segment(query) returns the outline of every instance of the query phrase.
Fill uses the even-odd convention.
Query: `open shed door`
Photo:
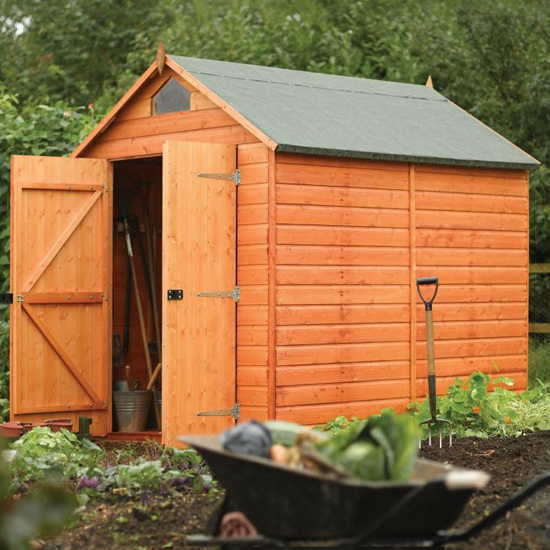
[[[163,150],[163,313],[163,443],[175,444],[177,435],[213,433],[229,428],[235,423],[236,376],[235,348],[236,332],[236,300],[230,295],[236,288],[236,182],[229,179],[236,169],[236,146],[221,144],[167,141]],[[169,292],[183,290],[182,299],[169,299]]]
[[[12,158],[11,281],[14,302],[11,309],[11,415],[14,420],[35,421],[51,418],[88,416],[93,418],[92,432],[99,436],[107,433],[111,357],[110,326],[110,236],[112,172],[110,163],[106,160],[19,156]]]

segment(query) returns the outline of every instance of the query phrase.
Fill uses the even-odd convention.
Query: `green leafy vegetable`
[[[316,444],[316,449],[327,459],[343,468],[351,475],[368,480],[405,480],[409,478],[418,452],[419,431],[414,418],[409,415],[397,415],[389,412],[378,416],[374,416],[363,422],[355,423],[348,429],[339,433],[326,442]]]

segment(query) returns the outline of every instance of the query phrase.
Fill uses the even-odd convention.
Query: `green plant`
[[[30,492],[15,500],[12,497],[13,486],[11,480],[11,473],[6,462],[0,457],[0,547],[4,550],[28,550],[30,540],[40,534],[52,534],[63,526],[67,522],[75,507],[75,500],[73,495],[62,485],[48,481],[36,485]],[[0,453],[8,446],[0,437]]]
[[[385,479],[400,480],[408,479],[418,452],[419,430],[413,418],[409,415],[386,411],[379,415],[372,416],[367,420],[356,423],[329,439],[315,445],[318,452],[331,462],[341,467],[348,473],[360,478],[370,480],[381,480]]]
[[[47,427],[37,427],[25,434],[11,446],[17,453],[15,458],[11,465],[11,470],[14,484],[20,487],[29,482],[34,482],[48,476],[54,476],[60,479],[68,480],[80,475],[95,473],[104,454],[101,448],[86,439],[79,441],[73,433],[63,429],[59,432],[53,432]]]
[[[508,436],[520,435],[530,431],[550,429],[550,394],[548,390],[550,386],[541,383],[520,395],[506,388],[514,386],[514,381],[507,377],[497,377],[492,380],[488,375],[480,372],[473,372],[466,381],[457,378],[455,384],[450,386],[447,395],[438,397],[437,403],[438,415],[452,422],[452,432],[458,438],[471,436],[483,438],[497,435]],[[409,407],[419,422],[430,418],[429,401],[411,403]],[[423,436],[427,436],[427,427],[423,425]],[[448,433],[448,428],[444,427],[444,433]]]

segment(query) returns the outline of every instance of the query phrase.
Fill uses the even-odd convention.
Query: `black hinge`
[[[0,294],[0,304],[12,304],[13,302],[13,294],[11,293],[3,293],[5,294]]]

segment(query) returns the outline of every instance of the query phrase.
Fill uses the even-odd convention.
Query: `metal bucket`
[[[152,392],[148,390],[139,390],[135,391],[117,391],[113,392],[113,401],[116,419],[118,426],[118,431],[123,432],[140,432],[146,429],[147,422],[152,396]]]

